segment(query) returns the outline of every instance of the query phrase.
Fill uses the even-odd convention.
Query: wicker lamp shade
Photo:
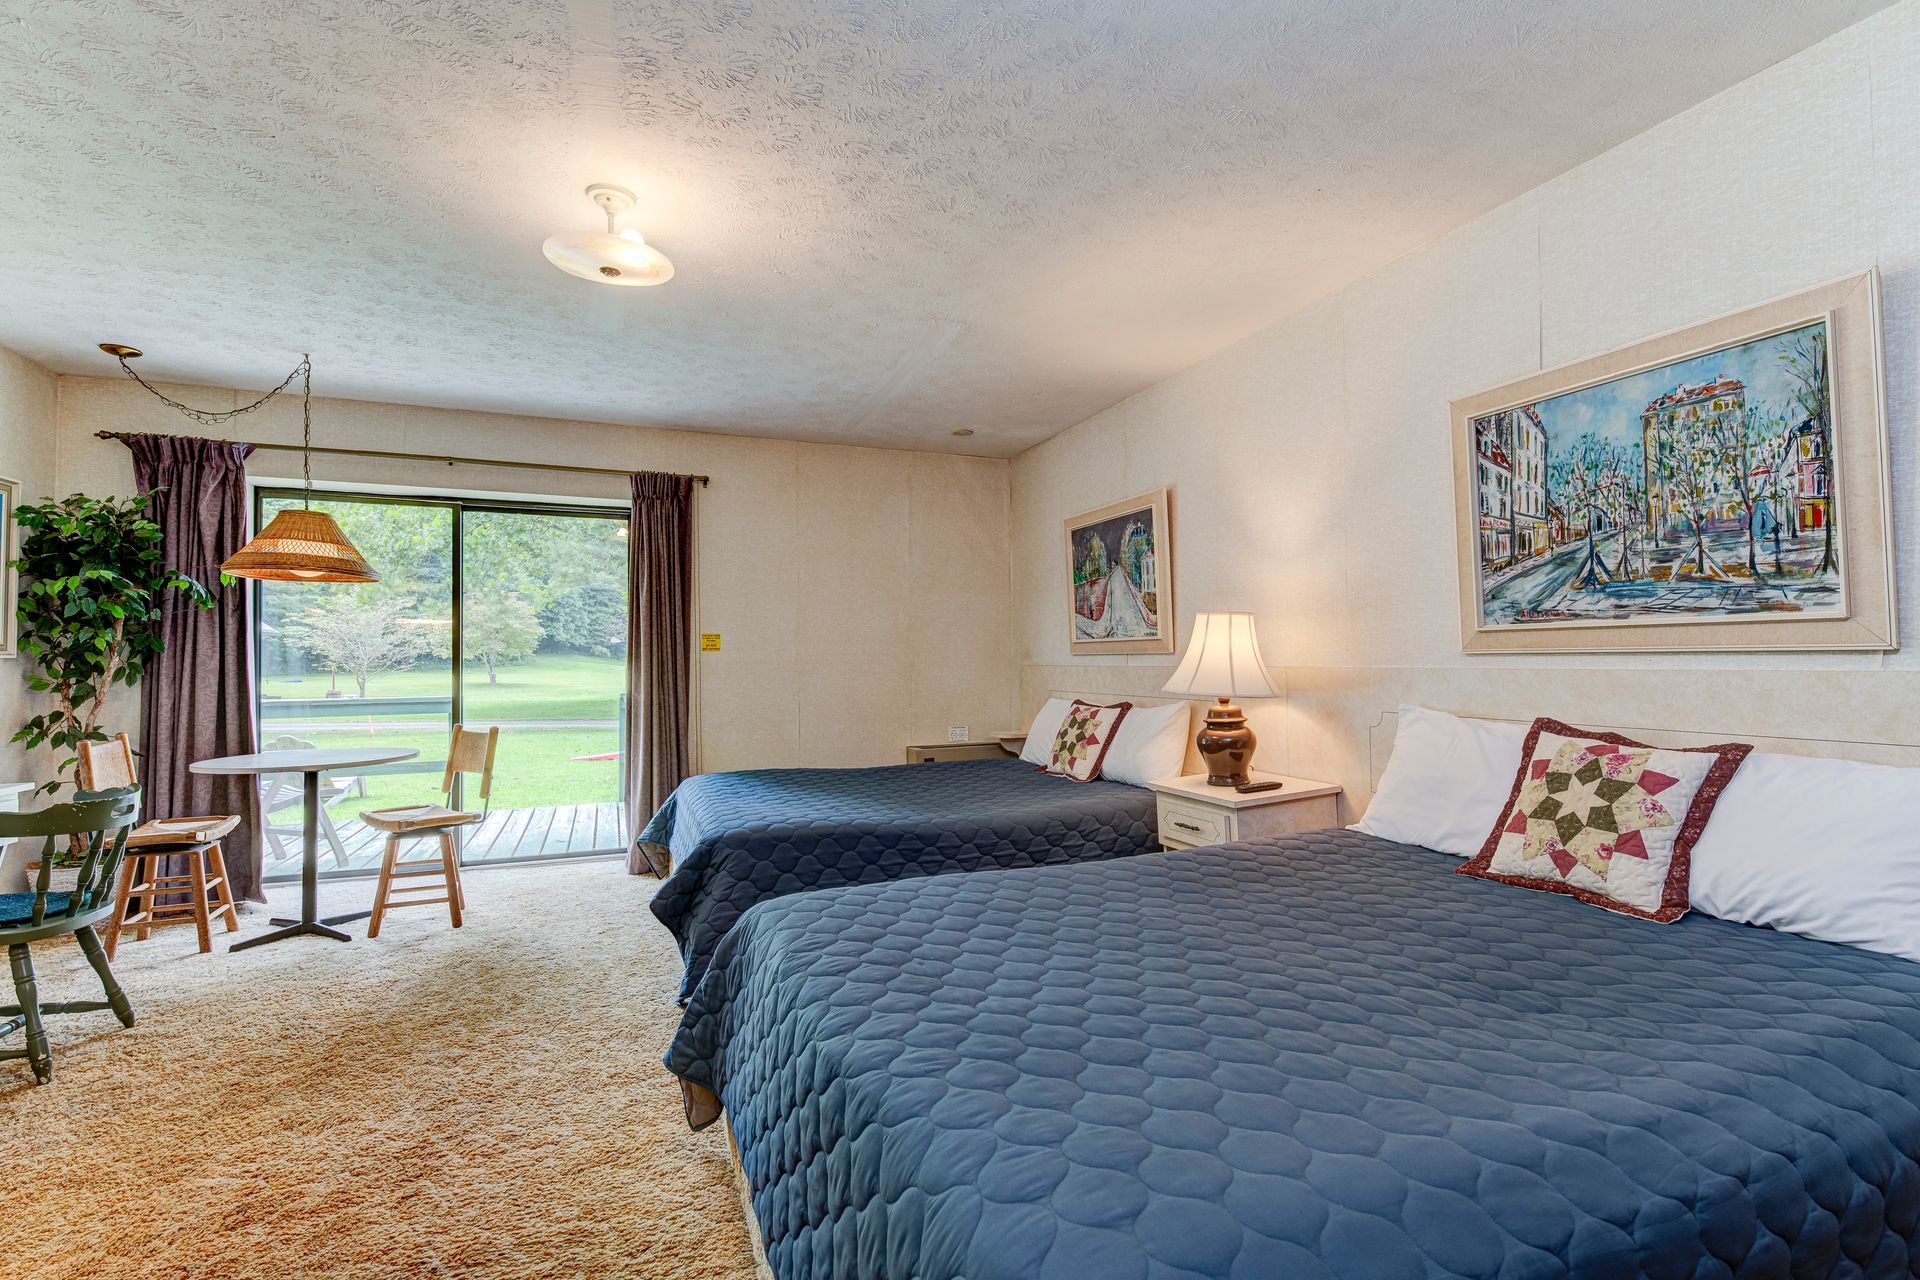
[[[378,575],[343,533],[332,516],[322,511],[289,508],[278,512],[264,529],[221,566],[223,572],[238,577],[265,580],[315,582],[378,583]]]
[[[139,349],[119,343],[101,343],[100,349],[116,358],[129,378],[171,407],[197,422],[213,426],[258,409],[285,391],[297,378],[301,380],[303,508],[282,510],[242,548],[221,565],[222,574],[258,580],[347,583],[378,583],[379,577],[329,514],[311,509],[312,368],[310,354],[303,353],[302,360],[281,384],[250,403],[225,410],[201,410],[172,399],[139,375],[128,362],[143,355]]]

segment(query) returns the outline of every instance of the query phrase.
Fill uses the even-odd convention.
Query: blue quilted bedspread
[[[1039,772],[1032,764],[1010,759],[868,768],[763,770],[700,775],[681,784],[644,830],[639,840],[670,849],[674,870],[652,901],[652,913],[674,933],[687,966],[681,996],[689,994],[704,973],[713,948],[746,910],[761,901],[808,890],[986,869],[1023,867],[1129,856],[1158,848],[1153,794],[1142,788],[1105,781],[1082,783]]]
[[[776,1276],[1085,1280],[1354,1277],[1882,1277],[1920,1275],[1920,964],[1696,916],[1661,927],[1564,898],[1450,874],[1459,860],[1342,831],[1277,842],[801,895],[757,909],[722,943],[665,1059],[674,1072],[722,1096]]]

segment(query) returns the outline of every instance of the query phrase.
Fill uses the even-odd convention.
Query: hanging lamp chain
[[[247,405],[224,411],[204,410],[187,405],[168,396],[139,375],[130,364],[128,355],[121,354],[116,357],[121,368],[128,377],[164,403],[191,419],[206,425],[218,425],[238,416],[257,410],[287,389],[296,377],[306,376],[306,391],[310,396],[310,358],[304,354],[301,362],[283,379],[282,383]]]
[[[303,468],[303,509],[310,510],[312,489],[311,470],[311,376],[310,359],[307,353],[303,353],[303,358],[298,370],[303,376],[302,410],[303,422],[302,464]]]

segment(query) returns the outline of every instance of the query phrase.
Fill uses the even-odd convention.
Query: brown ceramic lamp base
[[[1248,726],[1241,710],[1223,696],[1206,714],[1205,725],[1195,742],[1208,771],[1207,784],[1214,786],[1238,786],[1250,782],[1249,766],[1257,743],[1256,735]]]

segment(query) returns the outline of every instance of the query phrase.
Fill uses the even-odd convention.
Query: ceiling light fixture
[[[616,217],[635,206],[636,198],[630,190],[607,184],[594,184],[586,187],[586,196],[606,214],[606,231],[562,232],[549,237],[542,248],[547,259],[566,273],[597,283],[625,286],[648,286],[662,284],[674,276],[674,266],[662,253],[650,246],[636,229],[615,230]]]

